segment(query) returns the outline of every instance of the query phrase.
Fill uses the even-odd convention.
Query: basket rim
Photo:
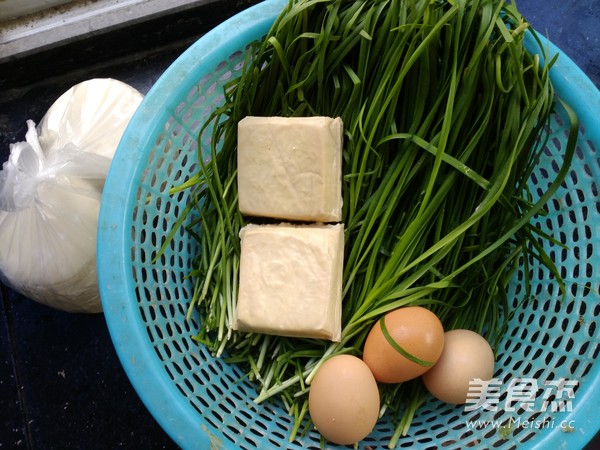
[[[234,448],[233,444],[211,434],[197,417],[197,412],[189,403],[164,401],[181,395],[161,366],[143,328],[135,326],[131,318],[139,313],[137,306],[130,299],[136,298],[130,268],[123,263],[130,258],[132,220],[130,210],[135,201],[136,187],[142,172],[140,164],[157,138],[161,127],[178,105],[178,93],[187,93],[197,79],[190,80],[189,75],[201,66],[211,70],[221,62],[225,53],[229,55],[240,48],[240,43],[247,43],[259,33],[266,33],[288,0],[266,0],[248,8],[222,23],[200,38],[175,60],[152,87],[139,106],[121,140],[108,173],[102,198],[98,224],[97,247],[97,263],[98,279],[105,318],[116,352],[131,383],[148,410],[167,434],[182,448]],[[546,46],[549,57],[560,54],[549,74],[559,96],[573,107],[586,131],[589,140],[600,144],[600,91],[574,62],[542,35],[538,39]],[[578,397],[579,407],[571,414],[578,424],[576,433],[559,437],[559,444],[583,448],[600,429],[600,423],[594,420],[596,404],[600,401],[600,364],[595,364],[587,375],[588,389]],[[541,438],[525,443],[523,447],[544,448],[548,445],[557,446],[556,438],[560,430],[550,430]],[[172,86],[177,86],[175,94]]]

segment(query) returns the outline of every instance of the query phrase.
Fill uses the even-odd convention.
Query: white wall
[[[180,12],[204,4],[215,3],[222,0],[0,0],[0,63],[66,44],[83,37],[95,35],[176,12]],[[38,13],[12,20],[2,20],[1,17],[7,17],[17,12],[44,6],[48,11],[43,10]],[[64,5],[58,8],[53,8],[49,5]]]
[[[74,0],[0,0],[0,21],[10,20],[18,17],[42,11],[49,8],[72,2]]]

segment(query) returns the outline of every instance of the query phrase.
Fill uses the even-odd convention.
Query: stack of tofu
[[[343,260],[344,248],[344,228],[341,222],[342,210],[341,174],[342,170],[343,126],[341,118],[317,117],[303,117],[293,118],[248,116],[238,123],[238,196],[240,212],[248,217],[250,223],[240,231],[241,251],[239,289],[234,327],[239,330],[285,336],[340,340]]]

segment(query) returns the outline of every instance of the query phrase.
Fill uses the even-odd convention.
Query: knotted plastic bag
[[[4,163],[0,172],[0,274],[4,283],[28,298],[64,311],[94,313],[102,310],[97,281],[96,264],[96,244],[97,224],[102,191],[112,158],[124,131],[143,96],[138,91],[122,82],[110,79],[94,79],[78,84],[66,92],[53,104],[37,127],[32,121],[27,121],[28,129],[25,140],[11,145],[9,159]]]

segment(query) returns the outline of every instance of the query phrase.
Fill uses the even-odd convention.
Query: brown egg
[[[309,395],[309,410],[310,416],[315,426],[326,440],[339,444],[352,444],[361,440],[372,431],[378,419],[380,404],[378,386],[370,370],[360,358],[349,355],[338,355],[330,358],[319,368],[311,384]]]
[[[494,353],[488,342],[479,334],[469,330],[458,329],[446,332],[444,348],[441,357],[433,368],[424,374],[422,378],[426,387],[433,396],[445,402],[455,404],[465,404],[469,387],[469,382],[476,379],[490,380],[494,372]]]
[[[377,381],[385,383],[398,383],[415,378],[423,374],[433,366],[441,355],[444,344],[444,331],[443,326],[439,319],[434,313],[423,307],[417,306],[398,308],[388,313],[373,326],[365,342],[363,353],[363,359],[373,373]],[[392,345],[384,333],[382,327],[382,319],[389,336],[394,344]]]

